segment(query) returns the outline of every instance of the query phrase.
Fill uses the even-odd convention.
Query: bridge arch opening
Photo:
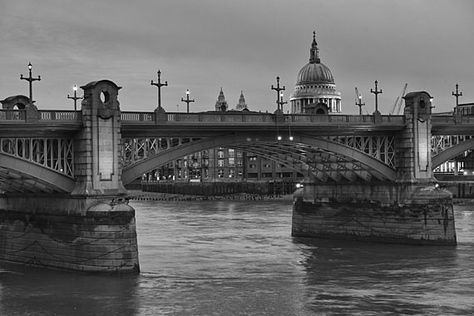
[[[338,156],[331,161],[326,162],[330,164],[337,164],[341,157],[349,164],[357,165],[365,174],[369,173],[377,178],[392,181],[396,180],[396,175],[395,170],[381,161],[365,153],[345,145],[331,141],[327,139],[293,134],[293,141],[288,144],[292,144],[296,148],[288,147],[282,150],[283,142],[276,142],[274,135],[264,135],[255,137],[255,134],[251,135],[223,135],[215,138],[203,139],[174,147],[164,150],[159,153],[136,162],[124,168],[122,176],[122,180],[125,185],[139,178],[144,174],[157,168],[157,167],[202,150],[220,147],[233,148],[242,148],[250,152],[255,151],[260,154],[266,154],[278,162],[277,154],[280,149],[284,153],[294,155],[289,164],[298,163],[297,170],[301,171],[304,170],[306,174],[313,171],[310,160],[308,160],[304,152],[311,149],[331,155]],[[303,151],[300,155],[296,154],[296,150]],[[315,170],[321,174],[324,170]]]

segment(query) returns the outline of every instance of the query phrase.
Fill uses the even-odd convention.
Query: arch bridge
[[[26,103],[25,97],[16,96],[3,100],[0,117],[0,259],[49,267],[87,271],[139,271],[134,210],[128,204],[124,186],[159,166],[195,152],[218,147],[232,148],[270,159],[305,176],[309,185],[305,186],[303,200],[315,203],[322,197],[345,200],[374,201],[384,205],[403,205],[412,202],[419,186],[433,182],[432,167],[472,147],[473,141],[469,138],[474,122],[471,118],[432,114],[429,94],[425,92],[408,93],[405,97],[405,113],[399,116],[382,115],[378,112],[373,115],[315,115],[229,111],[225,112],[167,113],[160,107],[151,112],[121,111],[118,100],[119,87],[108,79],[83,85],[84,97],[80,111],[39,110],[34,104]],[[452,241],[451,237],[433,235],[435,239]],[[295,235],[305,231],[303,219],[301,229],[294,229]],[[425,240],[428,236],[415,233],[415,239]],[[445,200],[435,208],[442,207],[440,214],[444,214]],[[370,222],[368,235],[374,233]],[[422,192],[422,200],[429,196]],[[438,218],[435,223],[446,223]],[[436,232],[442,232],[437,225]]]
[[[120,164],[123,168],[121,180],[124,184],[130,183],[145,173],[179,158],[206,149],[225,147],[252,153],[275,161],[281,165],[294,170],[316,181],[397,181],[397,163],[401,160],[397,155],[398,144],[406,125],[406,116],[380,115],[336,115],[272,114],[256,112],[218,112],[186,113],[128,112],[120,112]],[[4,192],[72,192],[75,185],[76,155],[75,140],[83,127],[83,118],[80,111],[39,110],[33,113],[26,110],[0,109],[0,190]],[[450,115],[431,115],[431,167],[435,168],[441,164],[473,148],[474,144],[470,134],[474,121],[471,117],[456,118]]]

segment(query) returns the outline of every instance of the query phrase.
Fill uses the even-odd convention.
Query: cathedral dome
[[[334,79],[332,74],[328,67],[320,62],[318,63],[314,62],[310,62],[303,67],[298,73],[296,85],[319,84],[334,84]]]
[[[318,106],[322,104],[327,107],[326,113],[341,113],[341,93],[337,91],[333,75],[328,67],[321,62],[319,55],[319,51],[316,40],[315,32],[313,32],[313,40],[311,45],[309,62],[299,71],[296,82],[295,89],[290,98],[291,108],[292,113],[313,113],[316,105]]]

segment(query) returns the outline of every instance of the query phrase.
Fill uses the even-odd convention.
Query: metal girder
[[[451,147],[444,147],[444,150],[437,152],[432,158],[432,167],[433,169],[437,167],[443,163],[449,160],[453,159],[458,156],[469,150],[474,149],[474,138],[469,138],[462,141],[458,139],[455,145],[453,142]]]
[[[356,149],[384,162],[386,164],[392,167],[395,167],[395,137],[387,135],[385,136],[376,135],[374,136],[329,136],[328,139],[334,142],[338,142],[349,147]]]
[[[122,152],[123,166],[126,166],[142,160],[159,153],[165,150],[182,145],[199,139],[200,138],[178,137],[158,137],[156,138],[128,138],[122,139]]]
[[[0,182],[4,183],[8,182],[7,186],[2,185],[3,191],[12,192],[20,192],[24,191],[35,192],[71,192],[75,185],[75,182],[72,178],[48,168],[14,156],[0,153],[0,168],[2,171],[0,174]],[[21,189],[16,190],[17,187]]]
[[[370,174],[370,169],[366,167],[364,169],[360,164],[353,160],[349,160],[343,156],[338,155],[315,148],[310,147],[303,144],[299,144],[300,152],[307,151],[304,154],[300,153],[295,154],[293,148],[294,143],[287,143],[282,142],[278,143],[259,144],[249,148],[245,147],[238,147],[244,150],[255,151],[254,147],[257,147],[262,155],[272,158],[275,154],[293,158],[295,156],[306,165],[316,172],[328,173],[328,176],[334,180],[338,180],[340,176],[335,176],[330,172],[335,172],[344,178],[349,181],[355,181],[358,177],[362,179],[372,178],[372,176],[368,177],[367,174]],[[264,153],[262,154],[262,148],[264,149]],[[361,171],[367,171],[364,173]]]
[[[473,138],[473,136],[469,135],[436,135],[431,137],[431,151],[433,156],[435,156],[448,149],[461,144]]]
[[[0,153],[33,163],[56,172],[72,178],[74,177],[74,157],[73,140],[66,138],[18,138],[10,137],[8,138],[0,138]]]

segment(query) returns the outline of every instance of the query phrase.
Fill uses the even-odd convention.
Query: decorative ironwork
[[[74,177],[74,160],[73,139],[58,138],[0,138],[0,152],[9,155],[43,166],[70,177]]]
[[[347,146],[365,153],[383,162],[389,166],[395,169],[395,160],[396,156],[395,151],[395,140],[394,136],[331,136],[327,138],[332,141],[340,143]]]
[[[473,138],[474,136],[468,135],[437,135],[431,137],[431,150],[432,156],[434,156],[438,154],[447,149],[460,144],[461,143],[465,141]]]
[[[200,139],[198,138],[187,138],[165,137],[160,137],[158,138],[131,138],[123,139],[122,148],[122,166],[124,167],[157,154],[162,151],[193,141]]]

